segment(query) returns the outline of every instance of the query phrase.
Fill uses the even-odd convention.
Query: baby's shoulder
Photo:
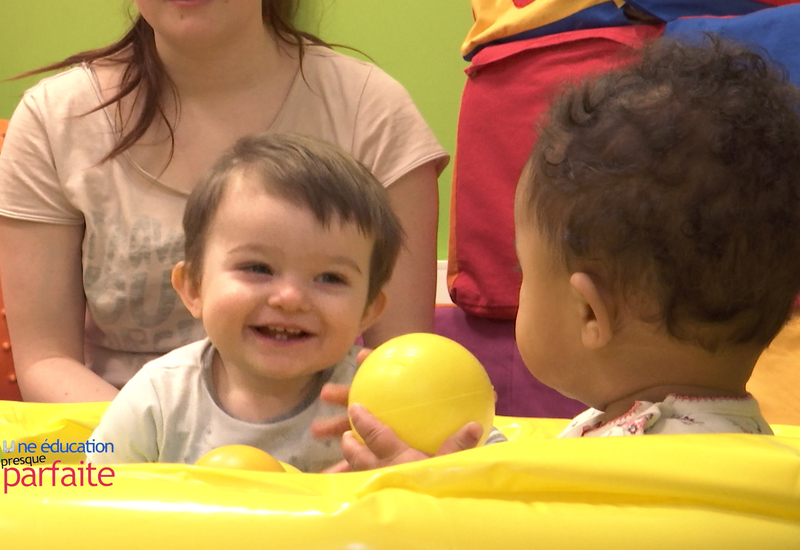
[[[211,348],[209,339],[203,339],[177,348],[145,364],[137,375],[143,375],[151,379],[162,379],[167,378],[200,376],[203,370],[205,359]]]

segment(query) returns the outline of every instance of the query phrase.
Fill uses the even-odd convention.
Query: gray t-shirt
[[[356,371],[356,355],[360,347],[354,346],[343,360],[322,372],[318,387],[312,390],[307,399],[286,415],[261,423],[252,423],[232,417],[221,408],[216,400],[210,376],[214,347],[205,339],[177,349],[145,365],[123,388],[109,406],[89,441],[113,444],[113,452],[87,453],[87,460],[96,465],[127,463],[158,462],[191,464],[207,452],[217,447],[233,444],[242,444],[260,448],[279,460],[290,464],[305,472],[318,472],[342,460],[340,438],[318,439],[311,435],[310,426],[314,418],[345,414],[344,409],[319,401],[319,389],[324,382],[350,384]]]

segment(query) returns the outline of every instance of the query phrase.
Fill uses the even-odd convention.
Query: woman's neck
[[[156,47],[160,58],[177,89],[182,100],[223,95],[233,90],[242,91],[262,86],[291,61],[287,48],[263,26],[256,26],[244,31],[233,40],[226,40],[224,44],[210,44],[177,46],[156,38]]]

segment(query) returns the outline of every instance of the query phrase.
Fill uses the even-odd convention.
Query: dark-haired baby
[[[709,35],[703,44],[689,45],[663,39],[646,48],[639,62],[569,90],[551,107],[518,185],[515,203],[516,247],[523,275],[516,326],[517,343],[527,367],[540,381],[591,407],[571,422],[561,437],[699,433],[773,433],[746,387],[758,357],[788,320],[800,286],[800,91],[758,54]],[[348,432],[343,439],[343,452],[354,469],[365,469],[426,457],[398,439],[360,406],[350,407],[358,432],[377,434],[362,445]],[[472,437],[462,437],[463,447],[470,447]]]

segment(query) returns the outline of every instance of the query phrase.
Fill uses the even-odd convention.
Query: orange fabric
[[[1,292],[0,295],[0,400],[22,400],[17,383],[11,352],[10,340],[5,315],[5,311]]]
[[[2,150],[2,146],[4,141],[5,133],[8,126],[8,120],[2,119],[0,119],[0,151]]]
[[[0,400],[21,400],[12,359],[9,334],[5,316],[5,311],[1,291],[0,293]],[[2,150],[5,134],[8,124],[8,120],[0,119],[0,151]]]
[[[800,366],[800,315],[788,323],[759,358],[747,387],[748,391],[759,401],[764,418],[770,423],[800,425]]]

